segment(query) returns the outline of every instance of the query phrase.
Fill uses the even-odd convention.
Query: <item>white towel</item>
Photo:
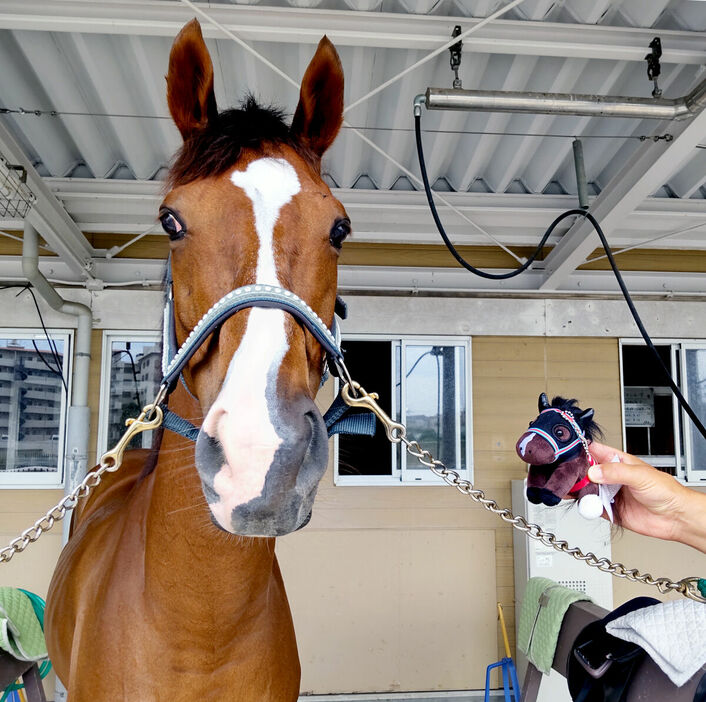
[[[631,612],[607,624],[606,631],[616,637],[640,645],[672,681],[675,685],[680,686],[690,679],[706,662],[706,605],[691,600],[681,599],[647,607]]]

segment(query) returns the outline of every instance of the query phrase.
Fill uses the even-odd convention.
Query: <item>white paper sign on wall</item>
[[[629,427],[655,427],[654,397],[654,389],[650,387],[625,387],[625,425]]]

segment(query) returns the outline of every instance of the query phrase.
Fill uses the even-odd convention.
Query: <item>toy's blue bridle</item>
[[[575,419],[572,413],[558,408],[551,407],[543,410],[536,421],[544,414],[548,412],[555,412],[560,414],[567,422],[571,427],[576,437],[573,441],[569,442],[566,446],[560,447],[556,440],[547,432],[542,429],[531,424],[526,433],[532,433],[539,436],[549,443],[554,452],[554,461],[558,460],[561,456],[565,455],[580,445],[582,445],[590,457],[588,450],[584,432]]]
[[[167,282],[167,301],[164,312],[162,366],[163,378],[161,384],[166,396],[175,388],[187,363],[205,340],[229,318],[239,311],[251,307],[258,307],[282,309],[298,319],[322,346],[326,359],[322,385],[329,373],[350,382],[339,341],[339,334],[335,314],[332,331],[308,304],[291,291],[277,286],[257,284],[240,287],[227,293],[206,312],[189,334],[182,346],[177,351],[174,317],[171,271],[168,266],[169,276]],[[373,436],[375,429],[375,415],[368,411],[349,407],[339,395],[325,414],[324,419],[329,436],[338,433],[366,435]],[[192,440],[196,440],[200,429],[171,411],[163,404],[164,419],[163,426]],[[345,317],[345,304],[337,297],[336,308]]]

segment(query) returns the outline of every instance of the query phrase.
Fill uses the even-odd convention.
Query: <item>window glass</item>
[[[469,469],[467,400],[468,396],[467,359],[469,344],[465,341],[453,342],[440,339],[401,339],[345,340],[344,345],[347,365],[355,377],[367,391],[378,393],[380,406],[394,419],[406,424],[408,437],[417,441],[450,468],[463,472]],[[375,438],[340,435],[338,442],[337,476],[342,479],[339,484],[377,484],[407,482],[433,482],[437,480],[425,465],[402,450],[401,444],[390,445],[383,429],[378,425]]]
[[[4,474],[53,474],[59,482],[62,460],[66,397],[65,383],[68,377],[67,359],[68,335],[31,336],[26,333],[0,337],[0,470]]]
[[[384,411],[393,417],[391,397],[392,359],[390,341],[346,341],[345,346],[345,358],[347,366],[355,369],[356,380],[368,391],[377,392],[380,396],[378,402]],[[393,476],[393,455],[384,431],[378,426],[374,437],[340,435],[338,447],[338,475],[363,476]]]
[[[687,348],[685,354],[686,361],[685,366],[685,372],[688,391],[688,402],[698,417],[706,420],[706,349],[699,349]],[[706,441],[691,420],[687,419],[687,423],[691,444],[691,461],[690,470],[702,474],[695,479],[702,478],[706,473]]]
[[[464,383],[458,381],[465,377],[463,348],[456,346],[406,344],[405,349],[405,415],[407,432],[449,468],[463,468],[465,449],[465,392]],[[414,458],[408,456],[406,469],[428,471],[427,467]]]
[[[128,340],[123,338],[110,340],[110,377],[108,395],[107,443],[101,448],[101,452],[115,445],[124,432],[126,419],[136,417],[144,406],[153,400],[157,392],[161,379],[161,344],[155,339],[136,339]],[[143,432],[132,439],[129,448],[151,447],[152,432]]]
[[[667,385],[662,370],[649,349],[643,345],[632,345],[624,344],[622,350],[626,451],[642,457],[647,461],[672,474],[676,474],[677,460],[675,453],[674,408],[671,388]],[[671,355],[671,345],[660,345],[656,347],[667,368],[672,369]]]

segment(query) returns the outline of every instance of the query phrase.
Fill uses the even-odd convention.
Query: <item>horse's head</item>
[[[583,444],[574,424],[578,425],[584,437],[590,442],[599,430],[597,424],[593,421],[594,409],[581,410],[577,405],[575,400],[569,400],[556,396],[550,404],[545,393],[539,395],[538,408],[540,413],[536,419],[530,423],[529,428],[520,438],[515,446],[519,457],[531,465],[536,466],[548,465],[558,461],[568,460],[583,451]],[[573,416],[574,423],[566,415]]]
[[[255,283],[293,290],[330,326],[333,322],[339,250],[351,227],[342,204],[335,199],[320,175],[320,158],[333,141],[342,123],[343,73],[334,45],[324,36],[303,78],[299,102],[290,127],[276,110],[259,107],[251,97],[238,109],[218,113],[213,87],[213,67],[198,24],[194,19],[181,30],[172,48],[167,79],[167,95],[170,112],[185,141],[168,176],[170,189],[160,209],[160,220],[170,239],[176,337],[180,345],[207,310],[230,290]],[[185,383],[200,403],[205,416],[196,445],[196,465],[213,518],[225,531],[246,535],[275,536],[296,530],[308,521],[316,489],[328,463],[327,436],[321,415],[314,404],[323,369],[323,352],[317,341],[288,312],[257,307],[239,311],[202,345],[183,372]]]

